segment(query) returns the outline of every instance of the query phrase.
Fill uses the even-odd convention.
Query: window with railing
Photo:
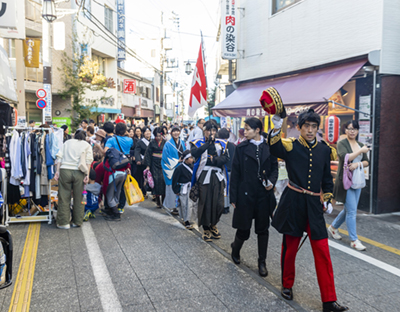
[[[272,14],[274,14],[298,2],[303,1],[301,0],[272,0]]]

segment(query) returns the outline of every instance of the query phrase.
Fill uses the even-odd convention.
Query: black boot
[[[258,235],[257,239],[258,243],[258,254],[259,256],[258,261],[259,275],[263,277],[265,277],[268,275],[268,271],[266,267],[266,262],[268,243],[269,233],[267,232],[266,234]]]
[[[344,311],[348,311],[349,309],[348,307],[344,306],[342,306],[336,302],[324,302],[323,305],[323,312],[331,312]]]
[[[243,245],[244,241],[244,240],[239,239],[237,235],[235,235],[235,239],[233,243],[231,244],[232,250],[231,256],[234,263],[236,264],[240,264],[240,251]]]
[[[289,300],[293,300],[293,293],[292,288],[288,288],[282,287],[281,290],[281,294],[284,299]]]
[[[159,195],[156,195],[156,200],[157,208],[162,208],[161,201],[161,199]]]
[[[114,214],[106,216],[107,217],[104,217],[105,220],[110,221],[121,221],[121,217],[119,213],[114,213]]]

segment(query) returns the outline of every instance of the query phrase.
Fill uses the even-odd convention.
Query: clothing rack
[[[42,222],[47,221],[50,225],[52,222],[52,212],[51,189],[51,179],[48,186],[48,208],[49,206],[48,214],[39,215],[19,216],[9,216],[9,206],[7,202],[7,197],[3,193],[4,203],[2,207],[3,214],[5,217],[4,221],[4,225],[7,226],[11,223],[17,223],[38,222]],[[12,130],[21,130],[25,131],[34,130],[48,131],[53,129],[53,127],[49,128],[37,127],[28,127],[18,126],[12,127],[4,126],[5,131]],[[27,201],[31,201],[31,197],[26,197]],[[6,183],[8,183],[9,177],[6,178]]]

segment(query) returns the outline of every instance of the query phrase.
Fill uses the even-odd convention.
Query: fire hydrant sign
[[[38,89],[36,93],[37,97],[40,98],[45,98],[47,96],[47,92],[43,89]]]
[[[136,80],[134,79],[124,79],[124,93],[127,93],[136,94]]]

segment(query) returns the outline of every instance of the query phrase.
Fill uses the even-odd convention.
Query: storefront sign
[[[118,61],[123,61],[126,59],[125,42],[125,0],[117,0],[117,26],[118,48]]]
[[[70,126],[72,122],[71,123],[71,118],[65,117],[55,117],[52,119],[52,123],[57,125],[58,128],[59,126],[59,128],[64,125]]]
[[[25,0],[0,0],[0,38],[21,39],[25,40]],[[18,8],[18,10],[15,9]]]
[[[214,116],[223,117],[223,116],[238,117],[264,117],[268,115],[260,106],[256,108],[232,109],[223,109],[213,111]],[[317,113],[322,116],[323,115],[328,115],[328,103],[321,103],[319,104],[314,104],[292,105],[285,105],[288,117],[296,117],[303,112],[308,111],[311,107]]]
[[[24,55],[25,67],[35,68],[39,68],[39,64],[40,46],[40,39],[27,39],[23,41]]]
[[[359,105],[359,109],[362,113],[363,112],[368,114],[364,114],[360,113],[359,116],[359,120],[370,120],[371,108],[371,95],[366,95],[368,96],[360,96]]]
[[[222,0],[221,18],[222,16],[221,26],[222,58],[230,60],[237,59],[237,27],[236,4],[236,0]]]
[[[0,27],[3,28],[10,28],[14,29],[17,27],[16,18],[16,13],[15,0],[4,0],[0,1]]]
[[[124,79],[124,93],[136,94],[136,80],[134,79]]]
[[[227,128],[227,117],[221,117],[220,122],[221,120],[221,128]]]
[[[20,127],[25,127],[27,126],[26,117],[27,116],[18,116],[17,121],[17,126]]]

